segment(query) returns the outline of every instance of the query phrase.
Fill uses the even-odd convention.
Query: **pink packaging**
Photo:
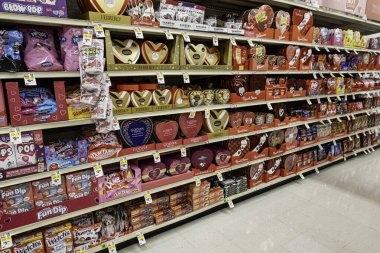
[[[332,34],[331,37],[331,45],[342,46],[344,45],[344,38],[343,31],[341,29],[337,28],[338,29],[334,29]]]
[[[40,28],[36,29],[30,29],[22,30],[26,41],[26,46],[24,56],[24,61],[29,71],[56,71],[63,70],[63,66],[59,61],[58,55],[55,47],[53,31],[47,29]]]
[[[10,138],[8,134],[4,134],[6,135],[0,135],[0,170],[5,170],[17,167],[15,152],[15,147],[14,145],[10,143]]]
[[[350,0],[322,0],[320,5],[329,8],[334,9],[352,14],[358,15],[359,16],[363,16],[365,15],[367,0],[354,0],[356,1]]]
[[[16,157],[17,167],[21,167],[31,165],[33,165],[37,163],[36,154],[36,145],[34,141],[34,137],[33,132],[23,132],[22,135],[22,143],[16,145],[16,151],[15,149]]]
[[[78,43],[83,37],[83,28],[79,27],[64,26],[63,29],[60,34],[60,40],[61,52],[62,58],[64,62],[64,69],[68,71],[78,71],[79,69],[79,54]]]

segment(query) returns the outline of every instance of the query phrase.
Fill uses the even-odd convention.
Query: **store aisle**
[[[173,253],[190,253],[194,252],[209,253],[235,253],[242,252],[259,253],[263,252],[274,253],[370,253],[380,252],[380,149],[372,154],[351,159],[349,163],[342,163],[324,170],[318,175],[309,175],[304,181],[299,180],[275,189],[235,205],[234,209],[225,209],[148,239],[145,247],[134,245],[118,252]]]

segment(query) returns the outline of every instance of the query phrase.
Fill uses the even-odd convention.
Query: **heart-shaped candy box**
[[[150,139],[153,131],[153,122],[148,118],[144,118],[146,119],[130,120],[126,120],[121,122],[120,125],[120,135],[122,139],[124,144],[129,147],[134,147],[146,145]]]

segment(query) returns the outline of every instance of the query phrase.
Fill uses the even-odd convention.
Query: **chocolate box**
[[[1,80],[0,83],[0,127],[7,126],[8,124],[8,120],[7,115],[5,102],[4,97],[4,91],[3,86]]]
[[[74,245],[76,249],[81,249],[85,250],[92,247],[99,245],[101,243],[100,234],[102,223],[95,223],[97,224],[93,224],[85,226],[74,226],[73,229],[73,235]]]
[[[67,18],[67,7],[66,0],[58,0],[36,1],[14,0],[4,0],[0,6],[0,12],[7,12],[21,14],[37,15],[42,16],[47,16],[61,18]]]
[[[45,239],[46,253],[67,252],[72,252],[73,250],[73,240],[72,227],[71,223],[67,223],[46,229],[43,233]]]
[[[53,86],[54,88],[54,95],[57,106],[57,112],[50,114],[28,115],[23,115],[21,112],[21,100],[19,94],[20,91],[18,82],[7,82],[6,85],[8,101],[8,107],[10,115],[12,115],[10,119],[12,127],[13,126],[31,125],[35,124],[53,122],[60,121],[64,121],[68,119],[66,99],[65,92],[65,85],[63,81],[55,81]]]
[[[45,158],[43,144],[43,136],[41,130],[30,132],[22,132],[22,140],[26,142],[20,144],[14,145],[9,142],[9,135],[0,135],[0,181],[24,176],[36,173],[45,171]]]
[[[14,238],[14,241],[13,246],[14,252],[23,253],[45,253],[44,247],[44,243],[43,234],[40,232],[36,233],[30,234]]]

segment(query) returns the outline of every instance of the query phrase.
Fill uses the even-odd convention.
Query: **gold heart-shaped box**
[[[153,101],[155,105],[167,105],[170,103],[172,96],[170,90],[166,89],[162,90],[157,90],[153,91]]]
[[[190,107],[190,104],[188,96],[185,93],[182,89],[177,88],[177,89],[172,90],[172,103],[175,108],[179,108]]]
[[[195,45],[191,43],[187,43],[185,47],[185,55],[187,60],[190,65],[203,65],[205,62],[207,55],[207,49],[205,45],[201,44]]]
[[[144,60],[147,64],[165,64],[168,58],[169,54],[169,50],[166,44],[160,43],[155,44],[154,42],[150,41],[146,41],[141,45],[141,49]]]
[[[210,117],[204,119],[204,125],[203,123],[204,130],[210,133],[221,132],[219,131],[225,130],[226,127],[228,123],[229,118],[229,114],[227,110],[222,110],[218,111],[214,110],[211,110],[210,113]]]
[[[128,64],[134,64],[139,60],[140,56],[141,53],[140,48],[137,42],[133,40],[123,40],[125,41],[117,40],[113,40],[112,43],[112,50],[114,55],[117,60],[123,63]]]
[[[152,100],[152,94],[150,91],[146,90],[144,91],[133,91],[131,95],[131,100],[134,107],[145,107],[150,105]]]
[[[218,65],[219,63],[221,58],[221,54],[217,47],[212,47],[210,48],[206,47],[207,52],[206,56],[206,60],[205,61],[207,65],[213,65],[211,66]]]
[[[79,0],[79,5],[83,12],[93,11],[96,12],[108,14],[121,15],[124,13],[127,7],[129,1],[127,0]]]

